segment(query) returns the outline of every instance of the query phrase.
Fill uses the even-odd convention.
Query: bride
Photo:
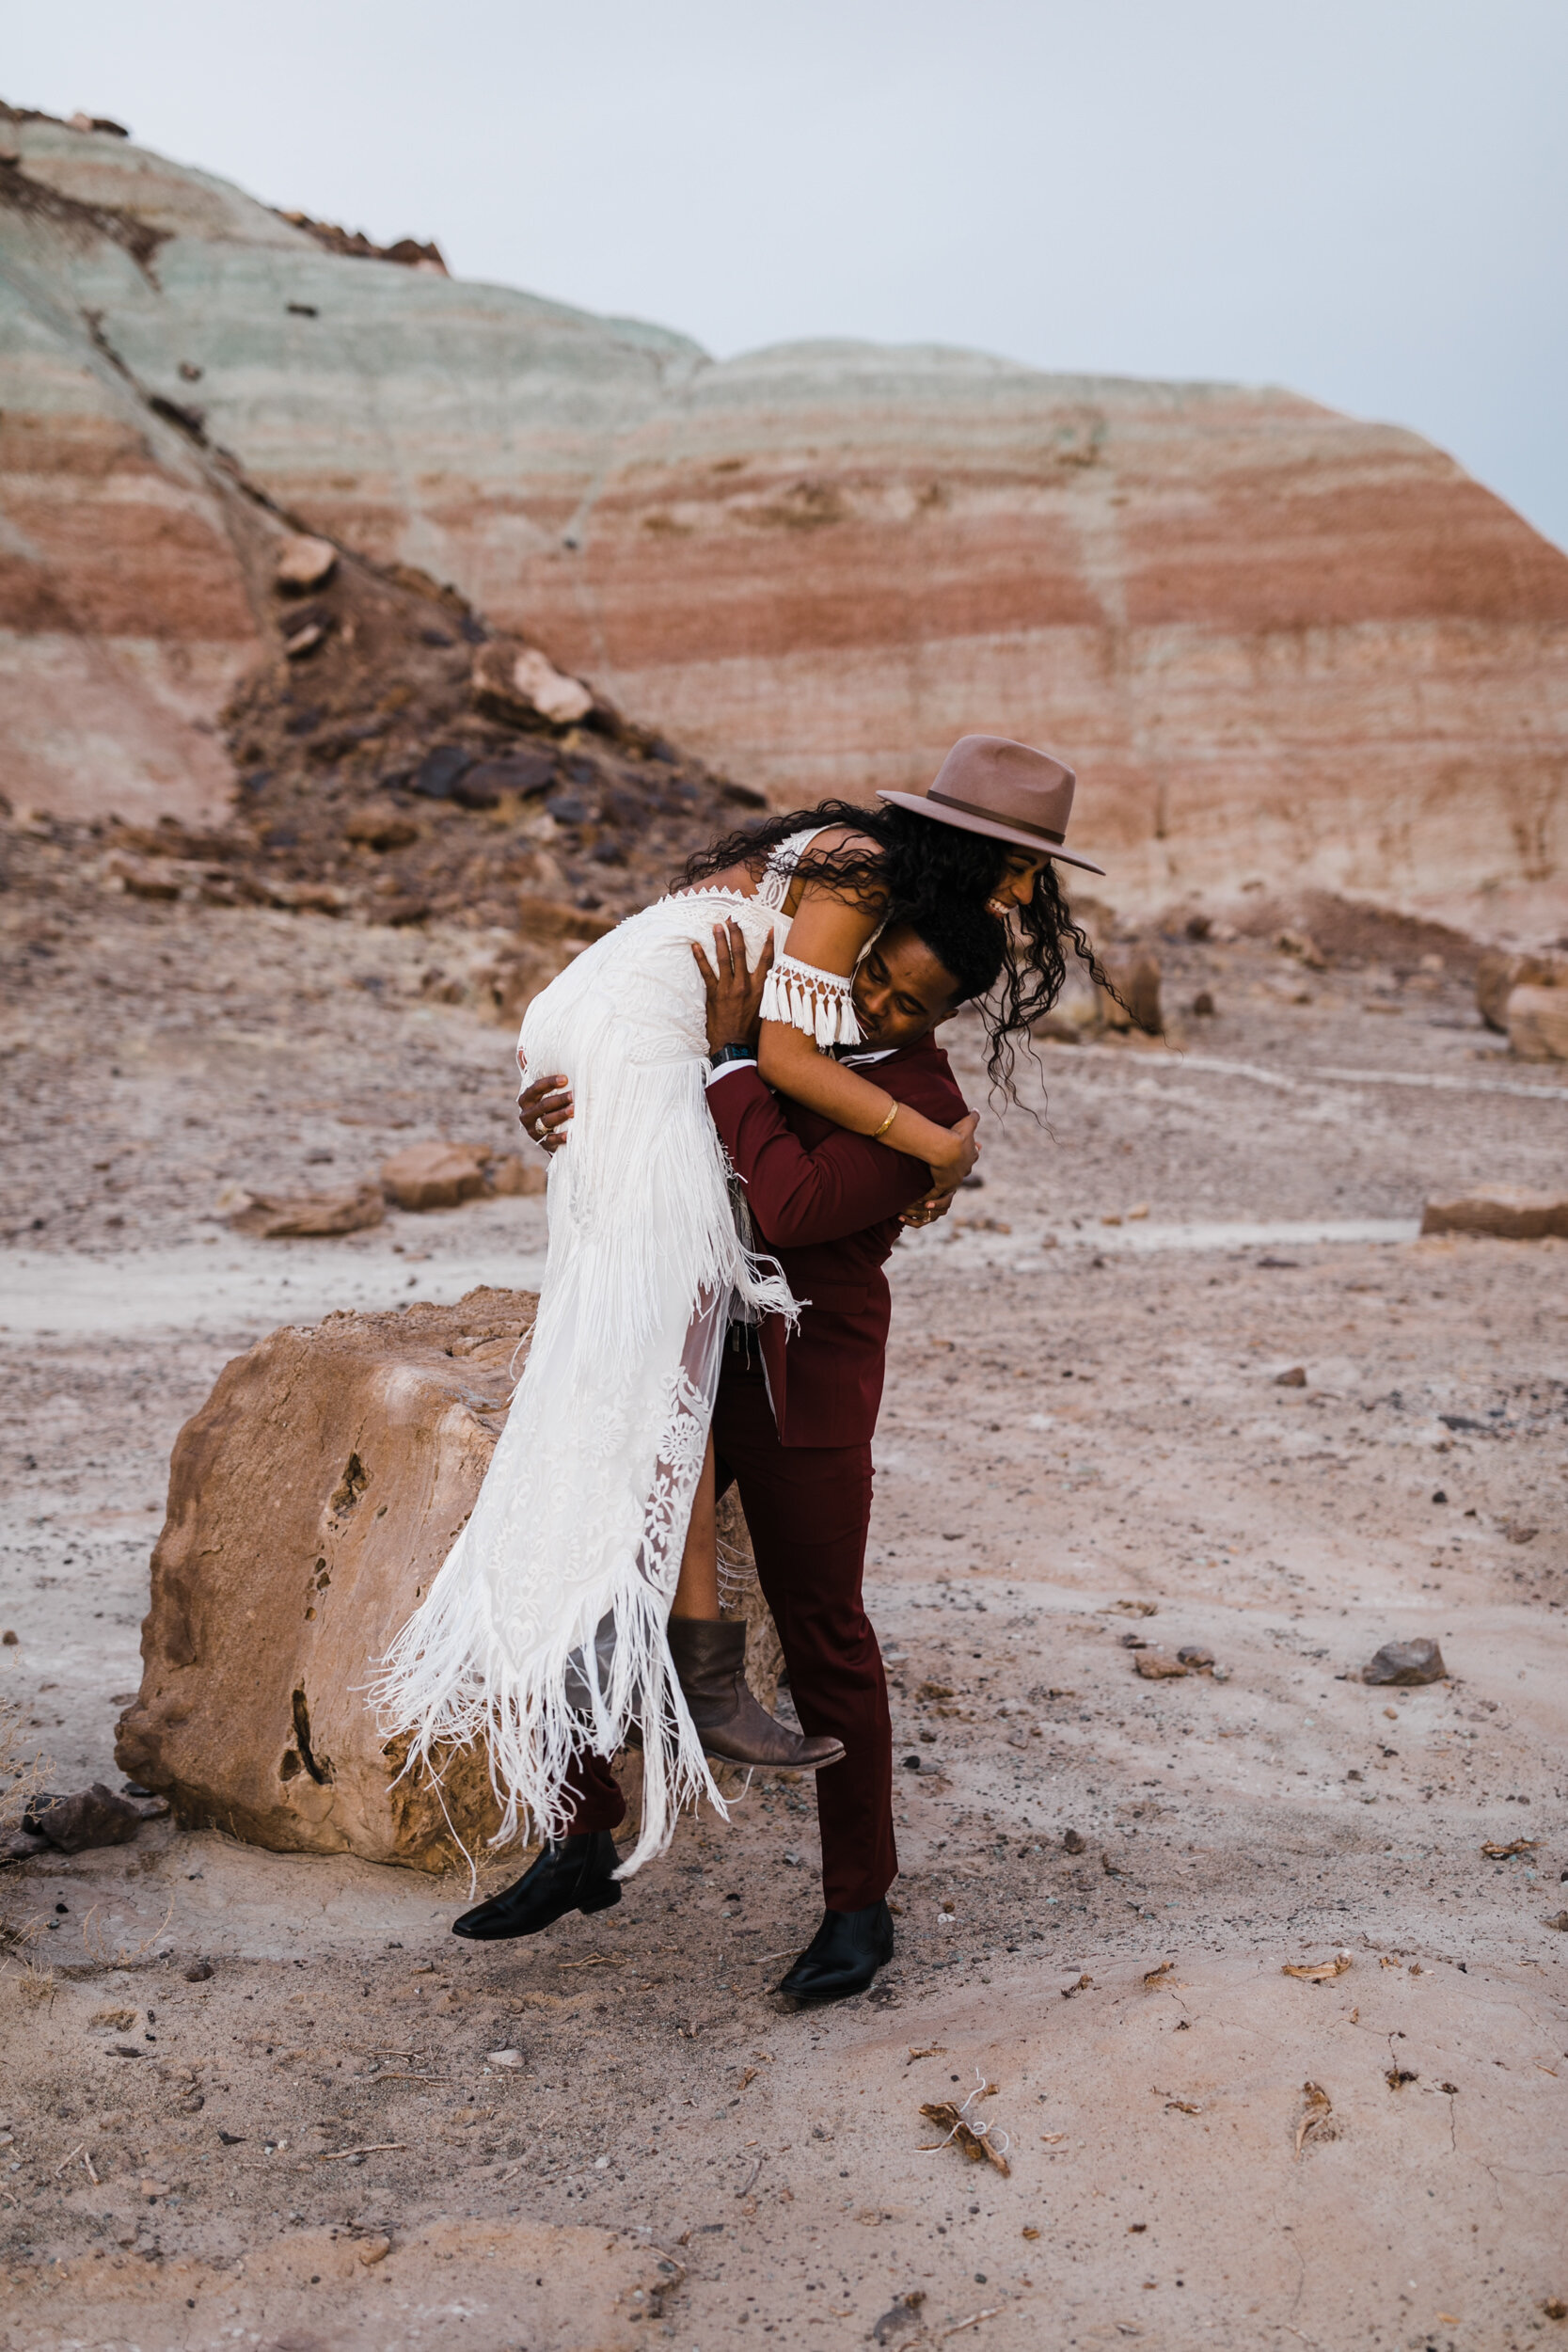
[[[385,1735],[410,1737],[408,1762],[438,1769],[438,1750],[483,1739],[503,1819],[494,1843],[511,1842],[522,1810],[552,1840],[564,1822],[563,1784],[583,1743],[606,1757],[639,1740],[644,1756],[641,1834],[620,1874],[627,1877],[669,1842],[681,1805],[704,1795],[723,1811],[704,1754],[816,1770],[839,1759],[837,1741],[800,1740],[758,1708],[743,1683],[740,1628],[721,1625],[712,1536],[710,1421],[727,1321],[797,1311],[779,1268],[755,1250],[704,1098],[707,1050],[700,946],[726,919],[739,925],[752,963],[770,953],[758,1063],[772,1087],[837,1123],[926,1164],[938,1192],[959,1184],[976,1158],[972,1119],[952,1131],[932,1123],[832,1057],[861,1041],[850,992],[857,963],[879,930],[907,908],[949,896],[984,905],[1009,927],[1004,979],[987,1014],[991,1078],[1007,1085],[1014,1041],[1056,1000],[1065,976],[1064,943],[1090,954],[1060,895],[1053,862],[1103,870],[1063,847],[1075,777],[1051,755],[1000,738],[964,737],[924,795],[884,791],[872,811],[836,801],[730,835],[691,859],[679,887],[586,949],[527,1007],[517,1051],[521,1068],[571,1089],[571,1143],[550,1162],[547,1258],[529,1359],[474,1510],[420,1606],[396,1639],[373,1692]],[[730,1703],[713,1709],[716,1662],[727,1677]]]

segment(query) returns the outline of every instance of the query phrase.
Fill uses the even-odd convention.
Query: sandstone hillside
[[[1418,436],[1338,416],[1285,390],[1053,376],[967,351],[797,344],[718,364],[680,335],[449,278],[433,247],[372,248],[101,131],[10,113],[0,118],[0,356],[5,420],[0,690],[12,801],[75,816],[211,818],[231,787],[212,726],[234,681],[270,642],[248,490],[380,564],[415,564],[630,712],[784,799],[922,778],[961,729],[990,727],[1066,746],[1080,763],[1084,842],[1105,854],[1121,904],[1292,879],[1525,929],[1559,929],[1568,847],[1568,559]]]

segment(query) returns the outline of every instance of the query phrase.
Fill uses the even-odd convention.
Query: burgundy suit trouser
[[[796,1709],[805,1733],[836,1735],[846,1746],[845,1759],[816,1775],[825,1905],[835,1911],[856,1911],[880,1899],[898,1874],[893,1822],[891,1720],[880,1651],[863,1604],[862,1582],[872,1493],[870,1444],[832,1448],[784,1447],[779,1440],[760,1363],[727,1347],[713,1424],[720,1493],[736,1483],[750,1529],[760,1583],[778,1628]],[[577,1800],[570,1833],[613,1829],[626,1815],[625,1800],[606,1762],[585,1751],[567,1782]]]

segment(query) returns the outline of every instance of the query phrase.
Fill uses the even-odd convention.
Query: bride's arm
[[[791,1023],[763,1019],[758,1050],[759,1073],[770,1086],[852,1133],[878,1136],[892,1148],[929,1166],[940,1188],[958,1184],[974,1166],[976,1154],[972,1141],[895,1102],[886,1089],[825,1055],[811,1037]],[[791,962],[847,981],[879,924],[879,911],[812,889],[791,923],[785,958],[775,967],[774,978],[785,982]]]

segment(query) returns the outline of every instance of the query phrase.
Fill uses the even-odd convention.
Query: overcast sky
[[[1283,383],[1344,410],[1410,425],[1449,450],[1558,542],[1568,546],[1567,0],[0,0],[0,93],[13,103],[113,115],[146,144],[379,239],[436,236],[455,271],[680,327],[718,355],[816,335],[971,344],[1050,369]]]

